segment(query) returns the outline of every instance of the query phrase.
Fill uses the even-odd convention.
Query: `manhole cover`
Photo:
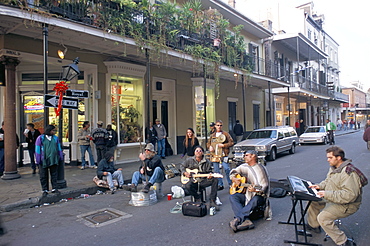
[[[85,224],[90,227],[99,227],[112,223],[116,222],[123,219],[131,217],[132,215],[123,212],[112,208],[105,208],[107,209],[103,209],[91,212],[77,216],[78,217],[80,221],[84,221]]]

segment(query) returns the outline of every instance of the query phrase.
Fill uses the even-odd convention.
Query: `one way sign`
[[[62,104],[62,108],[65,109],[70,109],[77,110],[78,108],[78,98],[63,97]],[[58,106],[58,104],[59,96],[53,95],[44,95],[44,102],[45,107],[52,107],[57,108]]]

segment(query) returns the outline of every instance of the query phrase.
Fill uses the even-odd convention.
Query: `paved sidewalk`
[[[17,168],[22,178],[11,180],[4,180],[0,179],[0,211],[9,211],[23,208],[27,208],[46,203],[58,202],[62,199],[68,199],[77,197],[83,194],[96,194],[98,188],[92,180],[96,173],[96,169],[88,168],[84,170],[80,170],[80,166],[65,165],[65,179],[67,183],[67,188],[63,189],[60,189],[60,194],[50,194],[46,197],[42,197],[41,187],[39,178],[39,174],[32,174],[32,170],[29,164],[27,164],[23,167]],[[139,161],[135,162],[120,164],[116,164],[117,168],[122,168],[125,183],[130,182],[133,172],[139,169],[141,163]],[[164,165],[172,163],[177,164],[182,163],[181,155],[168,156],[162,161]]]
[[[62,199],[68,199],[80,196],[82,194],[95,194],[99,188],[92,182],[92,178],[96,175],[96,169],[89,168],[84,170],[80,170],[79,166],[65,165],[65,179],[67,183],[67,188],[60,190],[61,194],[51,194],[46,197],[42,197],[41,187],[38,174],[32,174],[32,170],[29,164],[27,164],[23,167],[17,168],[22,178],[13,180],[4,180],[0,179],[0,211],[9,211],[23,208],[27,208],[46,203],[58,202]],[[131,181],[132,173],[138,169],[140,165],[139,161],[135,162],[122,164],[117,164],[117,167],[121,167],[123,170],[123,175],[126,183]],[[182,162],[181,155],[173,155],[175,156],[170,156],[163,160],[164,165],[171,163],[178,164]],[[336,131],[335,135],[338,136],[361,131],[364,129],[358,130]]]

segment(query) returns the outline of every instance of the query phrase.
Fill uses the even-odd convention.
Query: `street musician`
[[[254,229],[254,224],[249,218],[250,214],[259,206],[266,205],[269,193],[269,179],[267,171],[264,166],[258,163],[258,153],[254,150],[249,150],[245,152],[244,157],[245,163],[230,171],[230,178],[233,183],[230,193],[229,199],[234,213],[234,219],[229,224],[230,228],[235,232],[243,230]],[[265,211],[269,213],[264,216],[270,216],[269,206],[266,206]],[[245,187],[245,189],[238,189],[235,187]],[[231,192],[234,190],[235,193]]]
[[[211,135],[207,143],[207,147],[211,153],[211,160],[215,173],[220,173],[220,163],[222,163],[229,186],[230,186],[232,182],[229,177],[230,171],[229,164],[225,161],[225,157],[227,157],[229,153],[229,148],[233,146],[234,142],[230,134],[222,130],[222,124],[223,124],[221,120],[217,120],[215,126],[215,131]],[[218,190],[223,190],[224,186],[222,178],[219,178],[218,183]]]
[[[185,189],[189,192],[190,195],[194,196],[196,203],[201,201],[200,195],[198,194],[198,190],[203,189],[211,185],[210,203],[210,207],[215,207],[216,210],[219,211],[219,206],[216,204],[218,180],[213,177],[212,171],[212,167],[210,161],[204,157],[204,149],[200,146],[196,146],[194,149],[194,156],[187,158],[185,162],[181,166],[183,176],[189,179],[185,185]],[[192,177],[193,173],[197,173],[204,174],[194,180]]]

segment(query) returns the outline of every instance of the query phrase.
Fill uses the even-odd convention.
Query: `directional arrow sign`
[[[62,104],[62,108],[65,109],[71,109],[78,110],[78,98],[63,97]],[[58,106],[58,104],[59,96],[53,95],[44,95],[44,101],[45,107],[52,107],[57,108]]]
[[[81,98],[89,98],[89,91],[81,90],[76,90],[68,89],[66,92],[66,96]]]

